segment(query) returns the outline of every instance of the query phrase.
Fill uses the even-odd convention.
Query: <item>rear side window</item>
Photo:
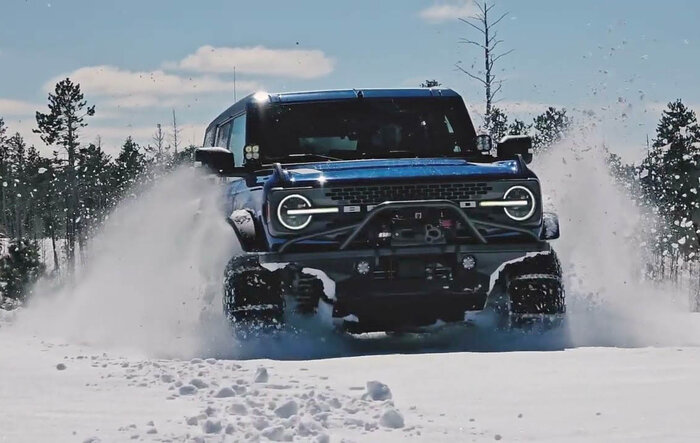
[[[228,146],[234,157],[235,166],[242,166],[244,159],[244,147],[246,143],[246,114],[243,114],[232,121],[230,142]]]
[[[223,125],[218,128],[216,137],[216,141],[215,146],[220,147],[226,147],[228,144],[229,137],[231,129],[231,122],[229,121]]]

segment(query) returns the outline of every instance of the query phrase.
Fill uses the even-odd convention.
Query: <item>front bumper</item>
[[[482,310],[497,281],[508,265],[522,261],[532,256],[551,254],[551,248],[545,241],[514,244],[444,245],[321,252],[265,253],[252,253],[263,267],[270,269],[285,269],[319,278],[324,282],[325,299],[333,305],[332,314],[335,319],[344,319],[350,328],[358,331],[387,330],[429,325],[441,320],[446,322],[463,320],[466,311]],[[365,263],[370,267],[364,275],[357,269],[366,269]],[[473,266],[465,270],[464,262]]]

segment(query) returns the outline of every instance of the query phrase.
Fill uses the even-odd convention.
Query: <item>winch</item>
[[[462,234],[466,236],[466,232],[461,232],[462,225],[451,211],[435,209],[404,209],[392,212],[378,219],[372,227],[367,229],[367,238],[370,243],[376,246],[394,246],[433,245],[446,244]]]

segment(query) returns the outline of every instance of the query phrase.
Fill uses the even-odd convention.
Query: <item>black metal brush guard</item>
[[[369,224],[373,220],[378,216],[383,213],[394,210],[418,207],[421,208],[429,208],[449,210],[455,213],[459,219],[463,221],[470,230],[475,238],[482,244],[487,244],[488,240],[479,231],[475,225],[479,225],[507,230],[527,235],[537,241],[541,241],[539,236],[528,230],[523,228],[469,218],[461,208],[453,202],[448,200],[413,200],[407,201],[384,202],[378,205],[371,211],[370,211],[362,222],[346,226],[307,235],[291,239],[281,245],[278,252],[282,253],[294,244],[319,237],[343,233],[352,230],[352,232],[343,242],[339,247],[340,251],[345,250]]]

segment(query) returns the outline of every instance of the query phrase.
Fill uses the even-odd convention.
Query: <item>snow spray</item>
[[[606,164],[607,153],[591,129],[577,129],[564,141],[554,146],[531,166],[539,174],[545,196],[545,209],[558,213],[561,227],[561,238],[552,243],[562,263],[567,294],[568,322],[571,346],[638,346],[700,344],[700,317],[690,313],[686,295],[678,293],[669,285],[653,284],[643,278],[645,263],[645,242],[643,224],[649,222],[650,215],[643,212],[614,180]]]
[[[75,278],[75,282],[55,292],[40,289],[17,321],[17,327],[25,327],[49,336],[56,336],[78,343],[92,344],[104,347],[128,348],[159,356],[188,356],[203,352],[216,338],[227,332],[221,308],[221,285],[224,266],[237,248],[233,231],[226,223],[218,206],[221,201],[222,184],[192,168],[182,168],[166,176],[134,198],[125,199],[110,216],[102,230],[90,243],[87,262]]]
[[[221,311],[222,269],[238,248],[232,229],[226,224],[219,209],[223,184],[190,169],[181,169],[165,177],[134,199],[125,200],[112,214],[99,235],[90,244],[88,263],[69,288],[41,291],[17,319],[16,325],[48,338],[53,336],[100,347],[127,348],[155,357],[306,358],[400,352],[531,350],[560,349],[575,346],[639,346],[700,344],[700,318],[688,310],[686,298],[663,285],[654,285],[643,279],[644,251],[641,226],[646,217],[611,177],[606,166],[606,153],[590,130],[577,130],[575,135],[553,147],[531,165],[541,179],[546,208],[559,214],[562,236],[552,243],[562,263],[567,294],[567,329],[533,334],[497,331],[486,323],[472,327],[447,328],[426,334],[353,338],[332,334],[310,321],[301,331],[289,328],[271,337],[253,337],[243,341],[235,340]]]

